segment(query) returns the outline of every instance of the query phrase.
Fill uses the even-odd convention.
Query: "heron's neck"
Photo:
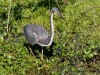
[[[54,35],[54,31],[53,18],[53,13],[51,11],[50,20],[50,28],[51,32],[50,30],[50,35],[48,39],[48,44],[47,45],[41,44],[39,45],[44,46],[50,46],[52,43]]]
[[[50,27],[51,31],[50,29],[50,35],[49,40],[50,38],[49,43],[48,45],[51,45],[53,40],[54,35],[54,31],[53,18],[53,13],[51,11],[50,20]]]

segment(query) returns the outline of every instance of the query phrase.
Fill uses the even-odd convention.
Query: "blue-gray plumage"
[[[39,43],[46,45],[49,43],[49,39],[48,35],[46,31],[42,26],[37,25],[33,24],[35,25],[30,24],[28,26],[27,24],[24,28],[24,35],[28,37],[25,38],[29,41],[28,42],[32,44],[40,42]],[[38,36],[37,37],[37,35],[38,35]]]

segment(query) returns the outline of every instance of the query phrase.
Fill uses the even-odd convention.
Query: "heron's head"
[[[58,9],[59,8],[53,7],[51,10],[51,12],[59,16],[64,20],[63,16],[61,15]]]

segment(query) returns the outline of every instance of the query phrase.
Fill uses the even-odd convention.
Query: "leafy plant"
[[[100,67],[99,69],[100,57],[100,32],[99,34],[100,24],[100,1],[98,0],[79,0],[66,0],[68,1],[60,0],[54,0],[50,1],[46,0],[39,1],[35,0],[31,0],[21,1],[22,0],[16,1],[17,0],[12,1],[10,13],[9,28],[9,32],[7,32],[7,28],[6,28],[8,16],[8,14],[9,0],[5,1],[6,0],[1,0],[0,3],[0,61],[1,59],[0,66],[0,75],[37,75],[65,75],[78,75],[82,74],[87,75],[92,74],[94,74],[92,75],[99,74]],[[42,26],[47,30],[49,35],[50,29],[49,25],[50,9],[55,6],[58,7],[60,10],[65,19],[64,21],[62,20],[58,17],[54,16],[55,35],[54,37],[53,44],[49,47],[44,47],[44,61],[40,61],[41,49],[43,49],[39,46],[30,46],[32,49],[35,56],[35,58],[31,55],[28,47],[28,43],[23,35],[23,27],[28,24],[38,24]]]

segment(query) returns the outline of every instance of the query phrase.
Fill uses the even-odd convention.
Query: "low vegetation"
[[[99,34],[100,26],[100,0],[64,0],[43,0],[39,1],[35,0],[28,0],[24,1],[20,0],[13,0],[10,2],[11,0],[1,0],[0,3],[0,75],[99,75],[100,71],[100,32]],[[54,38],[52,45],[49,47],[44,47],[44,59],[43,63],[40,59],[41,53],[42,48],[40,46],[36,45],[32,46],[30,44],[31,49],[32,49],[35,56],[33,57],[30,53],[28,46],[28,43],[23,34],[23,27],[28,24],[38,24],[45,27],[49,35],[50,29],[49,24],[50,13],[50,9],[53,7],[58,7],[62,15],[64,16],[65,20],[60,19],[58,16],[54,16],[55,35]]]

